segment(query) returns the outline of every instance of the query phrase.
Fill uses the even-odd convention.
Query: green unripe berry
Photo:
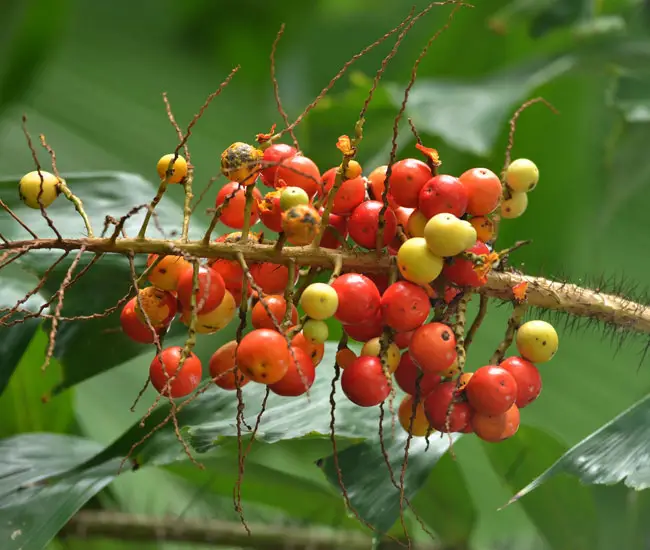
[[[462,220],[450,213],[441,213],[432,217],[426,224],[424,230],[424,237],[431,252],[437,256],[444,257],[450,257],[458,255],[465,250],[474,246],[477,240],[477,233],[474,227],[468,221]]]
[[[329,331],[327,323],[321,320],[309,319],[304,323],[302,331],[305,338],[314,344],[322,344],[326,342],[329,335]]]
[[[501,204],[501,217],[505,219],[512,219],[520,217],[526,211],[528,204],[528,195],[524,192],[516,192],[511,194],[511,198],[504,200]]]
[[[280,207],[282,211],[286,211],[295,206],[304,205],[309,205],[309,196],[302,188],[289,186],[283,189],[280,196]]]
[[[306,315],[312,319],[319,320],[324,320],[330,318],[335,314],[338,307],[338,295],[334,289],[329,285],[324,283],[311,283],[304,291],[300,299],[300,304]]]
[[[55,175],[44,171],[39,172],[34,171],[26,174],[22,177],[19,183],[19,194],[22,201],[29,207],[35,209],[40,209],[41,204],[45,208],[51,205],[60,193],[59,185],[60,181]]]
[[[534,320],[525,323],[517,330],[516,341],[517,348],[522,357],[533,363],[543,363],[548,361],[554,356],[558,349],[559,343],[559,339],[557,333],[552,325],[544,321],[538,320]]]
[[[506,171],[505,177],[508,187],[515,192],[528,192],[533,190],[537,184],[539,179],[539,171],[536,165],[528,159],[521,158],[511,162]]]

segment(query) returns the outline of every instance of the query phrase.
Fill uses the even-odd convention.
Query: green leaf
[[[483,156],[490,154],[505,122],[511,115],[515,107],[534,89],[555,79],[571,70],[577,62],[571,55],[542,60],[493,74],[480,80],[468,81],[421,79],[416,82],[409,96],[406,113],[420,131],[440,137],[450,145],[460,150]],[[403,88],[390,83],[387,87],[396,105],[403,101]]]

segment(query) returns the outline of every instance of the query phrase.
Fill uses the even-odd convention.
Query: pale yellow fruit
[[[511,162],[506,171],[505,177],[507,185],[513,192],[531,192],[536,186],[539,179],[539,171],[537,166],[531,160],[522,158]]]
[[[549,361],[557,352],[559,345],[559,339],[556,331],[553,326],[546,322],[541,320],[534,320],[525,323],[517,330],[516,339],[516,345],[521,356],[533,363],[541,363]]]
[[[313,344],[324,344],[327,340],[329,335],[329,331],[327,323],[321,320],[312,319],[308,319],[303,326],[302,332],[306,339]]]
[[[416,209],[411,214],[408,219],[407,224],[407,232],[410,237],[424,237],[424,229],[428,221],[425,215],[420,211]]]
[[[465,250],[474,246],[477,240],[477,232],[470,222],[458,218],[454,215],[449,213],[443,213],[433,216],[427,223],[424,230],[424,237],[431,252],[437,256],[448,257],[456,256]]]
[[[399,364],[401,356],[399,347],[394,343],[390,343],[387,348],[386,353],[386,361],[388,369],[391,374],[395,372]],[[360,354],[362,356],[370,356],[379,357],[381,349],[381,337],[376,337],[366,342],[362,348]]]
[[[188,171],[188,167],[186,159],[179,155],[174,162],[171,175],[167,181],[167,183],[173,184],[180,183],[187,175]],[[157,165],[157,171],[161,180],[166,178],[167,171],[171,162],[175,155],[173,153],[162,156]]]
[[[38,171],[33,171],[24,175],[19,182],[19,194],[22,201],[29,207],[35,209],[40,209],[41,205],[45,208],[51,205],[58,196],[60,192],[59,185],[60,181],[55,175],[41,170],[40,175]]]
[[[300,304],[306,315],[312,319],[323,320],[330,318],[335,314],[338,307],[338,296],[336,292],[330,285],[323,283],[311,283],[304,291],[300,299]]]
[[[444,264],[442,257],[436,256],[430,251],[424,238],[417,237],[409,239],[401,245],[398,251],[397,258],[398,267],[403,277],[407,280],[417,284],[426,284],[436,279],[441,272]]]
[[[511,197],[501,203],[501,217],[505,219],[512,219],[520,217],[526,211],[528,204],[528,195],[524,192],[512,193]]]
[[[223,329],[232,321],[238,309],[234,298],[230,292],[226,290],[223,300],[217,308],[204,314],[198,315],[195,328],[196,332],[202,334],[211,334]],[[191,317],[191,311],[185,310],[182,314],[180,319],[183,324],[189,325]]]

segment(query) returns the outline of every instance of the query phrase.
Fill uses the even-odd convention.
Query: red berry
[[[276,188],[286,186],[298,187],[304,190],[311,199],[321,188],[321,174],[316,164],[309,158],[300,154],[283,161],[283,163],[277,169],[275,183]]]
[[[259,285],[264,293],[269,294],[276,294],[283,293],[287,285],[289,278],[289,271],[286,266],[267,262],[250,265],[250,272],[258,286]],[[294,273],[294,279],[298,273],[298,267]]]
[[[429,297],[422,287],[406,281],[398,281],[390,286],[383,294],[381,300],[381,306],[384,323],[396,331],[405,332],[413,330],[417,328],[425,322],[430,312],[431,308]]]
[[[401,389],[412,396],[416,395],[418,378],[420,378],[418,395],[421,401],[427,397],[440,382],[441,380],[440,376],[436,374],[423,374],[412,359],[408,351],[405,351],[402,355],[397,369],[394,374],[395,381]]]
[[[258,206],[260,218],[263,224],[271,230],[279,233],[282,229],[282,211],[280,207],[280,197],[281,191],[276,190],[267,193],[262,200],[259,201]]]
[[[474,433],[481,439],[490,442],[498,442],[512,437],[518,430],[520,422],[520,415],[518,405],[513,405],[505,413],[498,415],[488,415],[476,412],[472,415],[471,424]]]
[[[469,287],[479,287],[485,285],[487,281],[487,277],[481,277],[475,270],[475,265],[471,260],[458,257],[455,257],[445,264],[442,272],[444,277],[450,282],[460,287],[468,286]],[[487,245],[478,240],[476,244],[466,251],[478,255],[486,255],[490,252]]]
[[[470,421],[472,413],[470,406],[466,402],[457,401],[458,397],[455,381],[449,381],[437,385],[424,401],[424,405],[427,417],[432,427],[437,430],[444,433],[461,432],[466,428]]]
[[[456,358],[456,338],[451,328],[443,323],[433,322],[421,326],[415,330],[409,345],[409,351],[416,364],[426,373],[439,373],[444,371],[451,366]]]
[[[375,249],[377,242],[377,236],[379,229],[379,224],[380,214],[383,208],[383,203],[378,201],[366,201],[355,208],[350,217],[348,223],[349,234],[353,241],[357,244],[368,249]],[[387,245],[395,238],[397,231],[397,224],[396,217],[392,209],[389,206],[384,213],[383,244],[380,243],[383,248]]]
[[[502,196],[502,185],[498,176],[493,172],[485,168],[473,168],[463,173],[459,179],[467,191],[468,197],[467,213],[473,216],[484,216],[490,213],[496,209]]]
[[[336,278],[331,285],[333,289],[337,292],[339,303],[335,316],[342,324],[360,324],[373,319],[377,314],[380,308],[381,297],[375,284],[366,276],[356,273],[346,273]]]
[[[375,284],[381,296],[386,291],[389,285],[389,279],[388,275],[386,275],[379,273],[368,273],[366,276]]]
[[[293,147],[286,144],[279,143],[277,144],[273,144],[264,150],[263,159],[263,165],[273,164],[292,157],[296,155],[298,151]],[[264,185],[271,187],[275,187],[276,174],[278,170],[278,166],[277,164],[269,166],[261,170],[261,179]]]
[[[235,377],[236,363],[236,354],[237,344],[236,340],[232,340],[220,347],[211,357],[209,364],[210,374],[215,384],[220,387],[227,390],[236,390],[237,386]],[[237,375],[240,388],[247,384],[251,380],[238,370]]]
[[[410,208],[418,208],[419,193],[425,184],[432,176],[431,172],[427,164],[419,160],[411,158],[408,158],[397,162],[393,165],[389,181],[389,192],[395,201],[400,206]]]
[[[320,246],[324,248],[337,249],[343,244],[348,234],[348,223],[346,218],[336,214],[330,213],[328,220],[328,226],[325,230],[321,239]],[[321,216],[324,210],[322,207],[318,212]]]
[[[149,373],[152,384],[157,391],[165,395],[169,395],[174,398],[183,397],[190,394],[199,386],[202,374],[202,368],[201,363],[197,356],[192,353],[188,355],[179,370],[179,367],[183,348],[179,346],[173,346],[165,349],[153,359],[150,365]],[[173,379],[167,388],[165,388],[171,378]]]
[[[237,349],[236,356],[236,361],[242,372],[254,381],[265,384],[272,384],[281,380],[289,368],[290,358],[289,348],[284,336],[278,332],[268,329],[256,329],[244,336]]]
[[[227,204],[223,207],[219,221],[229,227],[237,229],[241,229],[244,224],[244,212],[246,200],[245,195],[245,187],[235,182],[229,182],[222,187],[217,195],[215,206],[218,207],[225,203],[226,199],[230,197]],[[258,202],[261,200],[261,193],[255,188],[253,194],[254,199],[252,205],[250,219],[251,226],[259,220]]]
[[[289,367],[286,373],[281,380],[273,384],[269,385],[269,389],[277,395],[286,396],[298,396],[307,392],[312,385],[315,379],[315,368],[311,358],[302,348],[292,346],[293,357],[290,354],[290,360]]]
[[[365,179],[360,176],[355,178],[342,181],[337,191],[334,195],[331,211],[337,214],[344,215],[349,214],[364,201],[366,192]],[[328,201],[332,201],[331,192],[336,179],[336,168],[327,172],[323,178]]]
[[[407,332],[397,332],[394,337],[394,341],[397,346],[401,349],[407,349],[410,344],[414,331],[409,331]]]
[[[296,348],[300,348],[307,353],[307,354],[311,359],[315,367],[319,365],[324,356],[325,346],[323,343],[317,344],[307,339],[302,332],[299,332],[292,338],[291,343],[292,347]],[[290,330],[294,327],[290,327]]]
[[[372,356],[361,356],[345,369],[341,377],[341,386],[343,391],[350,401],[362,407],[370,407],[378,405],[386,399],[390,393],[390,384],[384,372],[379,358]]]
[[[419,196],[418,209],[428,219],[440,213],[450,213],[459,218],[465,214],[468,203],[468,194],[466,189],[458,178],[448,175],[438,175],[428,180],[421,190]]]
[[[380,310],[379,309],[371,320],[358,324],[343,324],[343,329],[349,337],[359,342],[366,342],[382,335],[384,327]]]
[[[122,331],[132,340],[139,343],[149,344],[154,342],[154,336],[148,325],[136,314],[135,309],[137,298],[133,296],[125,305],[120,315],[120,320]],[[166,332],[168,324],[155,329],[159,337]]]
[[[251,314],[251,323],[255,329],[264,328],[277,330],[276,325],[280,326],[285,316],[286,308],[286,301],[284,297],[280,295],[265,295],[253,306]],[[298,312],[295,306],[292,304],[291,322],[294,326],[298,321]],[[267,312],[267,308],[275,319],[275,324]]]
[[[226,289],[225,282],[219,273],[209,267],[200,266],[198,274],[198,290],[196,294],[197,314],[207,313],[217,308],[222,301],[224,297]],[[184,310],[190,310],[193,285],[193,268],[190,264],[181,274],[178,281],[177,291],[178,299]]]
[[[469,402],[477,412],[488,415],[499,415],[505,413],[515,402],[518,390],[515,378],[506,369],[496,366],[485,366],[476,370],[473,374],[464,390]]]
[[[539,371],[535,365],[529,361],[517,356],[512,356],[501,362],[499,366],[509,372],[513,377],[517,384],[517,395],[515,403],[519,409],[523,408],[537,399],[542,389],[542,380]]]

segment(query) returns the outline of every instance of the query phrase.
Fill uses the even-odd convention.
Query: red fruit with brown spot
[[[473,374],[464,391],[470,404],[479,413],[487,415],[499,415],[505,413],[515,402],[518,391],[517,383],[514,377],[505,369],[501,367],[489,365],[477,369]]]
[[[315,367],[317,367],[323,359],[325,351],[325,346],[323,343],[319,344],[313,342],[307,339],[301,331],[294,335],[291,341],[292,347],[300,348],[307,353]]]
[[[120,322],[122,330],[130,339],[138,343],[149,344],[154,342],[154,336],[151,330],[145,322],[141,320],[135,311],[135,307],[137,298],[133,296],[125,305],[120,314]],[[155,329],[159,337],[167,331],[168,324]]]
[[[493,172],[485,168],[473,168],[463,173],[459,179],[467,191],[468,199],[467,212],[473,216],[484,216],[490,213],[496,209],[502,196],[502,184],[498,176]]]
[[[315,379],[315,367],[309,355],[301,348],[292,346],[291,350],[293,353],[290,357],[289,367],[286,373],[280,381],[269,385],[269,389],[277,395],[291,397],[303,395],[311,388]]]
[[[341,378],[341,386],[344,393],[351,402],[363,407],[372,407],[380,404],[389,396],[391,387],[383,369],[379,358],[374,356],[360,356],[343,371]]]
[[[394,374],[395,381],[401,389],[410,395],[414,396],[417,394],[421,400],[427,397],[437,386],[441,381],[440,376],[435,374],[424,374],[413,361],[408,351],[405,351],[402,355],[397,369]]]
[[[383,208],[383,203],[376,201],[365,201],[354,209],[348,221],[348,228],[349,234],[353,241],[360,246],[369,249],[376,249],[379,227],[380,215]],[[383,240],[379,242],[381,247],[385,247],[395,238],[397,231],[397,224],[396,217],[392,209],[389,206],[384,212]]]
[[[290,358],[289,348],[284,336],[278,332],[268,329],[256,329],[244,336],[241,341],[236,353],[236,362],[243,373],[254,381],[265,384],[272,384],[281,380],[289,368]]]
[[[282,229],[282,210],[280,207],[280,190],[276,190],[267,193],[258,203],[258,206],[260,218],[263,224],[272,231],[279,233]]]
[[[386,289],[381,298],[381,307],[383,319],[385,324],[397,331],[404,332],[410,331],[415,329],[422,325],[428,318],[431,308],[429,297],[422,287],[406,281],[398,281]]]
[[[264,150],[262,165],[268,165],[267,167],[261,170],[261,179],[264,185],[271,187],[275,187],[275,184],[278,167],[276,163],[294,156],[298,153],[297,149],[287,144],[277,143],[279,144],[273,144]]]
[[[448,175],[438,175],[427,181],[420,191],[418,202],[418,208],[428,220],[439,213],[450,213],[459,218],[465,214],[468,203],[468,194],[466,189],[458,178]]]
[[[217,308],[221,303],[225,295],[226,287],[224,280],[219,273],[210,267],[200,266],[198,272],[198,290],[196,293],[197,314],[202,314],[210,312]],[[193,284],[194,270],[190,263],[187,268],[183,270],[179,277],[177,288],[177,296],[183,310],[191,310],[191,303],[193,291]]]
[[[471,260],[458,257],[453,257],[444,266],[442,272],[443,276],[450,282],[460,287],[472,287],[476,288],[485,285],[487,281],[487,277],[481,277],[475,270],[474,264]],[[475,245],[470,248],[466,251],[477,255],[485,255],[489,254],[489,250],[486,244],[478,240]]]
[[[415,330],[409,345],[409,351],[416,364],[426,373],[438,374],[450,367],[456,358],[456,339],[452,329],[448,325],[437,322],[433,322],[421,326]]]
[[[381,296],[375,284],[366,276],[356,273],[346,273],[338,277],[332,282],[331,287],[337,292],[339,303],[335,316],[341,323],[351,325],[363,323],[373,319],[378,313],[380,309]]]
[[[389,180],[389,192],[396,203],[400,206],[408,208],[418,208],[420,190],[432,176],[431,171],[427,164],[419,160],[411,158],[407,158],[396,162],[392,167],[392,171]]]
[[[512,356],[501,362],[499,366],[509,372],[513,377],[517,384],[517,395],[515,403],[519,409],[523,408],[535,401],[540,394],[542,389],[542,379],[538,369],[532,362],[517,356]]]
[[[289,278],[289,270],[286,266],[279,264],[275,264],[267,262],[252,264],[250,267],[250,272],[258,286],[267,294],[278,294],[283,293],[287,285]],[[297,266],[294,275],[294,281],[298,274]]]
[[[424,407],[431,426],[438,431],[445,433],[461,432],[466,428],[470,421],[472,415],[472,411],[468,403],[459,401],[455,381],[449,381],[437,385],[424,401]]]

